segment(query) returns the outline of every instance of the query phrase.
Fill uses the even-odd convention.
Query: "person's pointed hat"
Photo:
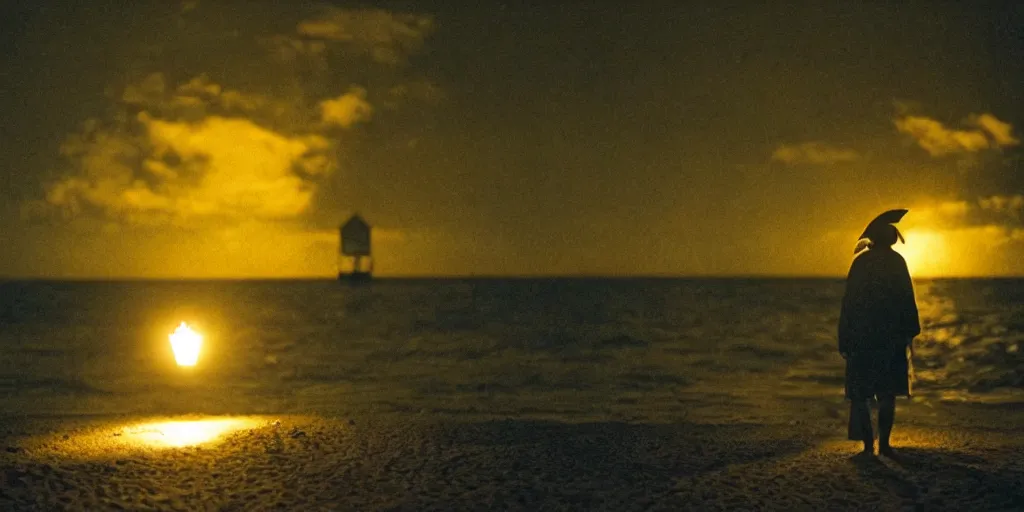
[[[887,230],[891,229],[895,232],[898,239],[901,243],[905,243],[904,238],[894,224],[898,223],[907,213],[908,209],[894,209],[885,212],[879,215],[868,224],[864,231],[860,236],[854,252],[856,254],[874,242],[874,240],[888,234]]]

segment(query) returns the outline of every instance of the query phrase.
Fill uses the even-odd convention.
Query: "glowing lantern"
[[[169,337],[172,348],[176,361],[179,366],[195,366],[197,361],[203,337],[194,331],[183,321],[174,332]]]

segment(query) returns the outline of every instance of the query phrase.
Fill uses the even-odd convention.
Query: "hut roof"
[[[356,214],[343,224],[340,230],[341,240],[341,245],[340,249],[343,254],[352,256],[369,255],[371,250],[371,229],[368,223],[360,216]]]
[[[354,228],[361,228],[365,229],[370,227],[368,223],[358,214],[354,214],[353,216],[348,219],[342,227],[343,229]]]

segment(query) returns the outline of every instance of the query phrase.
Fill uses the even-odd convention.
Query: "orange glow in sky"
[[[916,228],[904,232],[905,244],[897,243],[893,248],[905,258],[910,272],[913,277],[937,277],[954,273],[955,269],[951,268],[948,253],[946,238],[941,231],[920,228]]]

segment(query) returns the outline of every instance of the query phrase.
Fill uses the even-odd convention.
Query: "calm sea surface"
[[[727,397],[782,395],[842,401],[842,361],[836,352],[835,330],[844,281],[825,279],[658,279],[382,280],[356,288],[328,281],[167,282],[0,282],[0,405],[6,414],[174,413],[185,412],[315,412],[331,414],[354,410],[504,414],[598,415],[671,418],[685,413],[689,397],[714,393]],[[1024,377],[1024,280],[922,280],[915,283],[924,332],[917,340],[915,395],[929,399],[984,401],[1022,400]],[[175,366],[166,336],[185,320],[207,337],[197,368],[185,369]]]

